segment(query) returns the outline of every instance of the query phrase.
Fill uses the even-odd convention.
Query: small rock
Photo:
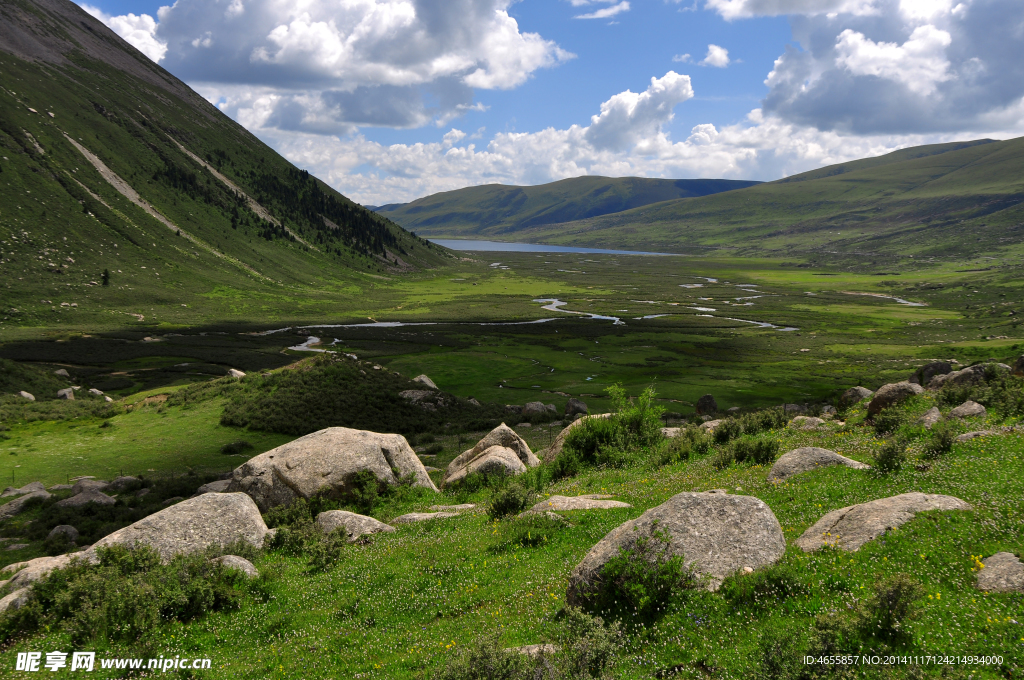
[[[522,422],[524,423],[520,423],[515,426],[517,428],[532,428],[532,424],[528,422]]]
[[[26,391],[19,391],[19,396],[30,401],[35,401],[35,396],[30,393]]]
[[[586,415],[589,413],[589,409],[586,403],[574,397],[568,400],[565,409],[565,417],[570,418],[578,414],[581,415]]]
[[[6,547],[5,550],[10,551],[19,550],[30,546],[30,544],[24,543],[15,543]]]
[[[431,398],[435,396],[435,392],[428,390],[406,390],[399,392],[399,397],[400,397],[414,403],[419,403],[428,398]]]
[[[141,484],[141,480],[139,478],[132,476],[119,476],[110,482],[103,490],[107,492],[119,493]]]
[[[995,436],[1002,434],[1002,432],[995,430],[984,430],[980,431],[974,431],[962,434],[956,437],[956,442],[961,443],[965,443],[977,438]]]
[[[433,505],[429,507],[429,510],[436,512],[459,512],[473,510],[479,507],[475,504],[469,503],[453,505]]]
[[[457,483],[475,471],[485,474],[502,471],[506,474],[520,474],[530,467],[536,467],[541,463],[523,439],[512,429],[503,423],[483,438],[472,448],[459,455],[448,465],[443,486]]]
[[[203,485],[198,488],[196,494],[201,495],[207,493],[222,493],[226,492],[231,483],[231,479],[223,479],[221,480],[217,480]]]
[[[856,386],[845,391],[841,396],[839,400],[841,406],[848,407],[859,402],[873,394],[871,390],[861,386]]]
[[[422,374],[412,379],[412,381],[422,384],[428,387],[433,390],[437,390],[439,389],[435,383],[425,374]]]
[[[821,413],[823,417],[830,416],[834,416],[837,414],[837,410],[834,406],[830,405],[824,405],[821,409]]]
[[[820,418],[804,416],[800,415],[793,418],[788,427],[808,431],[815,430],[825,424],[825,421]]]
[[[856,469],[870,469],[868,465],[845,457],[827,449],[816,447],[801,447],[788,452],[779,458],[774,464],[768,474],[768,480],[778,482],[782,481],[792,476],[827,466],[842,465]]]
[[[442,471],[438,468],[429,466],[425,466],[424,469],[429,473],[439,472]]]
[[[701,424],[698,429],[704,432],[711,432],[721,424],[725,420],[723,419],[707,420]]]
[[[682,428],[680,427],[662,427],[661,432],[662,436],[666,438],[674,438],[680,435]]]
[[[696,405],[696,411],[697,415],[714,415],[718,410],[718,405],[712,394],[705,394],[698,399]]]
[[[560,651],[560,647],[552,644],[535,644],[518,647],[508,648],[504,651],[515,652],[534,658],[555,654]]]
[[[419,513],[413,512],[397,517],[392,520],[392,524],[399,524],[420,522],[435,519],[442,519],[446,518],[459,517],[459,513],[447,512],[437,512]]]
[[[69,484],[58,484],[50,486],[48,490],[52,492],[53,491],[58,491],[69,490],[73,489],[73,485]]]
[[[70,497],[56,503],[56,507],[80,507],[90,503],[95,503],[101,505],[112,505],[116,503],[115,499],[96,489],[90,488]]]
[[[150,493],[150,489],[148,488],[143,488],[136,491],[134,495],[137,497],[142,497]]]
[[[61,377],[68,378],[70,377],[68,371],[65,369],[59,369],[54,371],[54,374]]]
[[[349,541],[353,542],[363,535],[378,533],[390,533],[396,531],[394,527],[370,517],[347,511],[339,510],[321,512],[316,518],[316,522],[324,533],[328,534],[339,528],[345,528],[349,536]]]
[[[225,555],[212,559],[211,562],[222,565],[225,569],[242,571],[248,578],[259,578],[259,572],[251,562],[239,556],[233,555]]]
[[[471,397],[467,400],[469,404],[479,407],[482,405],[479,401],[472,397]]]
[[[227,370],[227,376],[235,378],[244,378],[246,375],[246,373],[237,369],[232,368]]]
[[[88,391],[89,393],[94,395],[95,396],[103,396],[103,392],[95,388],[90,388]]]
[[[0,614],[9,611],[13,611],[19,609],[28,603],[31,593],[29,587],[23,587],[14,591],[0,599]]]
[[[987,412],[985,407],[973,401],[969,400],[953,409],[949,413],[949,417],[954,418],[964,418],[981,416],[985,416]]]
[[[175,497],[171,497],[164,500],[161,504],[163,506],[169,506],[180,502],[186,500],[181,496],[177,496]]]
[[[73,543],[77,541],[79,534],[78,530],[73,526],[69,525],[58,525],[53,528],[46,538],[49,540],[63,535],[69,543]]]
[[[65,400],[75,400],[73,388],[65,388],[57,391],[57,398]]]
[[[977,573],[976,582],[976,587],[980,590],[988,592],[1024,592],[1024,563],[1013,554],[1008,552],[1001,552],[993,555],[983,561],[984,567]]]
[[[903,381],[903,382],[887,384],[881,387],[875,392],[867,410],[869,416],[873,416],[884,409],[903,402],[912,397],[925,391],[921,386],[909,382]]]
[[[601,500],[581,496],[575,497],[569,497],[558,495],[554,495],[532,506],[530,511],[537,513],[547,511],[563,511],[626,508],[633,507],[629,504],[613,500]]]
[[[937,407],[933,407],[927,411],[927,412],[917,419],[917,424],[924,426],[926,429],[930,429],[941,420],[941,412]]]

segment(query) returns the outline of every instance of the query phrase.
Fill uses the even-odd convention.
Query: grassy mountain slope
[[[600,216],[668,200],[704,196],[751,186],[758,182],[714,179],[677,180],[630,177],[617,178],[586,176],[535,186],[484,185],[431,195],[406,204],[387,205],[376,208],[377,212],[422,235],[472,237],[493,236],[506,237],[526,228]]]
[[[349,285],[387,274],[433,266],[448,258],[444,251],[408,234],[401,227],[359,206],[291,164],[78,7],[64,0],[1,0],[0,5],[0,243],[5,315],[17,321],[50,319],[61,312],[60,302],[138,317],[161,307],[165,319],[187,320],[187,309],[176,316],[168,310],[206,298],[229,295],[251,298],[277,296],[297,286],[308,290]]]
[[[799,254],[824,257],[912,255],[916,257],[968,256],[997,250],[1024,240],[1024,138],[1002,141],[983,140],[905,149],[885,156],[831,166],[770,183],[699,198],[668,201],[638,209],[557,225],[530,228],[516,235],[523,240],[582,245],[627,247],[642,243],[644,248],[683,252],[727,248],[742,254]]]

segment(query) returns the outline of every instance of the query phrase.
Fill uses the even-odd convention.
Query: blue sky
[[[294,0],[182,0],[161,9],[162,3],[97,0],[82,6],[291,160],[366,204],[406,201],[435,192],[483,183],[535,184],[583,174],[772,179],[827,164],[929,142],[982,137],[1006,138],[1024,133],[1024,15],[1017,0],[522,0]]]

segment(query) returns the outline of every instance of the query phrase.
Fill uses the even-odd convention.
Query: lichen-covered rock
[[[460,481],[473,472],[485,473],[503,471],[507,474],[519,474],[528,468],[538,466],[540,462],[523,439],[513,430],[503,423],[483,437],[473,448],[462,453],[451,462],[446,471],[443,485],[448,486]],[[503,449],[511,454],[501,451]]]
[[[984,406],[973,401],[969,400],[949,411],[949,417],[954,418],[982,417],[986,415],[987,411]]]
[[[782,481],[794,475],[824,467],[836,465],[842,465],[856,469],[867,469],[871,466],[845,457],[827,449],[816,447],[801,447],[788,452],[779,458],[774,464],[768,474],[768,480],[777,482]]]
[[[779,523],[769,507],[757,498],[714,491],[701,493],[684,492],[614,529],[592,548],[570,575],[567,602],[572,605],[581,605],[597,585],[602,567],[623,549],[633,549],[639,537],[650,536],[654,530],[668,535],[670,553],[683,557],[684,565],[704,580],[704,585],[710,590],[716,590],[727,576],[748,567],[752,570],[776,563],[785,552],[785,540]]]
[[[1024,563],[1013,554],[1008,552],[999,552],[981,562],[985,566],[977,573],[976,582],[976,587],[980,590],[988,592],[1011,592],[1024,593]]]
[[[254,457],[234,470],[228,492],[243,492],[251,496],[261,510],[290,503],[298,498],[309,498],[324,489],[331,495],[340,495],[347,491],[354,474],[369,470],[382,484],[397,485],[401,477],[412,476],[414,486],[437,490],[419,459],[404,437],[396,434],[383,434],[334,426],[305,436]]]
[[[903,382],[893,383],[882,386],[875,392],[867,410],[869,416],[875,415],[884,409],[899,404],[916,395],[921,393],[925,390],[919,385],[904,381]]]
[[[328,534],[339,528],[344,528],[349,536],[349,541],[353,542],[363,535],[378,533],[390,533],[396,531],[395,528],[374,518],[343,510],[334,510],[320,513],[315,521],[324,533]]]
[[[871,390],[861,386],[855,386],[845,391],[840,398],[840,404],[844,407],[848,407],[859,402],[873,394]]]
[[[114,545],[134,546],[144,544],[153,547],[166,562],[176,554],[201,551],[212,546],[227,546],[240,540],[258,548],[262,546],[268,531],[257,506],[249,496],[243,493],[210,493],[185,500],[144,518],[103,538],[86,551],[86,555],[94,555],[97,549]]]
[[[934,510],[971,510],[972,506],[956,497],[912,492],[846,507],[827,513],[797,539],[796,545],[806,552],[812,552],[828,545],[835,545],[847,551],[854,551],[891,529],[898,527],[914,518],[915,513]]]

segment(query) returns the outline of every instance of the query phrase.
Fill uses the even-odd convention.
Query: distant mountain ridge
[[[637,177],[611,178],[596,176],[583,176],[535,186],[482,185],[430,195],[405,204],[392,204],[370,208],[422,236],[508,237],[523,229],[601,216],[673,199],[700,197],[760,184],[754,181],[711,179],[654,179]]]

